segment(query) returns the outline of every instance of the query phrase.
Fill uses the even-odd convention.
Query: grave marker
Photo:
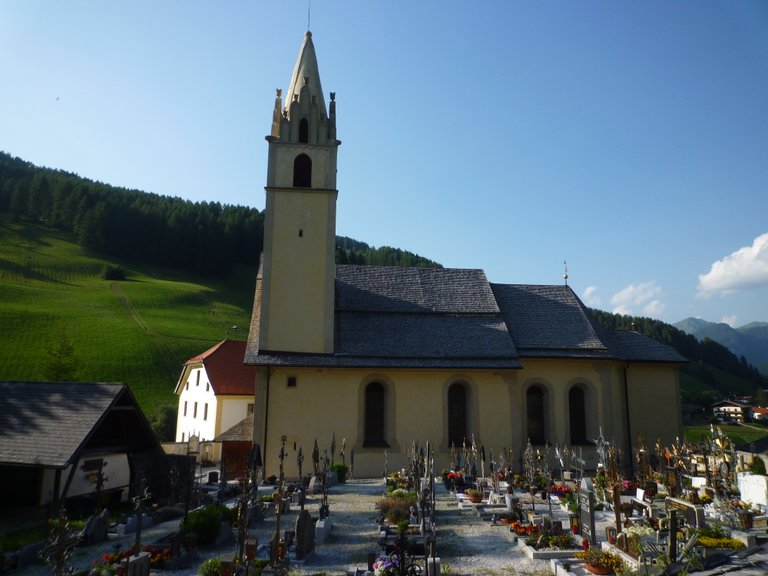
[[[580,533],[584,538],[589,540],[591,545],[596,545],[597,541],[595,529],[594,490],[592,482],[589,478],[583,478],[580,485],[578,506],[579,516]]]

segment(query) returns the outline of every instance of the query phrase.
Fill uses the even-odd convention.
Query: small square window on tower
[[[287,381],[287,386],[290,387],[296,387],[297,383],[297,380],[296,376],[288,376]]]

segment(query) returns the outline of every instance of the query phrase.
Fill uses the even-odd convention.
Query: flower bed
[[[586,569],[595,574],[603,575],[612,574],[617,570],[624,570],[624,562],[622,557],[609,551],[598,548],[589,548],[588,550],[580,551],[575,554],[575,557],[584,561]]]
[[[534,526],[528,533],[527,537],[520,544],[523,551],[530,559],[555,559],[572,557],[579,549],[577,544],[570,533],[564,533],[556,534],[545,530],[541,530],[538,526]]]

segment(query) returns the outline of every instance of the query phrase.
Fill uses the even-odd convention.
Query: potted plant
[[[615,570],[623,568],[623,561],[620,555],[597,548],[588,548],[587,550],[576,552],[574,555],[575,557],[583,560],[587,570],[593,574],[604,575],[614,574]]]

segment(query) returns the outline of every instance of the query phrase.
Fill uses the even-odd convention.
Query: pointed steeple
[[[249,340],[249,349],[256,350],[330,354],[334,349],[335,254],[337,150],[341,143],[336,137],[336,105],[334,92],[330,96],[330,107],[326,110],[311,33],[307,32],[301,47],[289,89],[283,95],[278,89],[274,103],[270,133],[267,137],[268,152],[263,253],[254,307],[258,306],[258,316],[254,313]]]
[[[302,101],[303,86],[307,86],[309,96],[315,100],[322,118],[327,118],[327,115],[315,49],[312,40],[312,32],[306,31],[304,38],[284,102],[290,120],[291,114],[291,103],[297,100]],[[311,103],[306,101],[305,106]]]

